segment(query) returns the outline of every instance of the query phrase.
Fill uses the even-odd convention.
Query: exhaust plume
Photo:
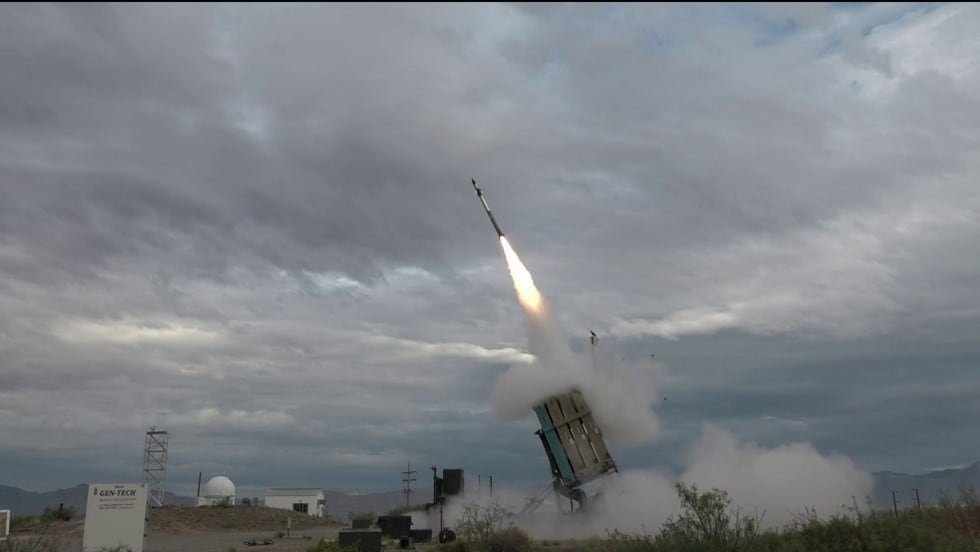
[[[563,334],[550,318],[544,298],[538,290],[529,271],[504,236],[499,236],[519,301],[528,316],[529,348],[536,361],[530,365],[513,365],[496,383],[493,394],[493,411],[504,420],[513,421],[530,416],[534,407],[550,397],[576,388],[580,390],[592,410],[594,419],[609,442],[634,445],[652,442],[659,430],[659,425],[651,406],[654,390],[649,387],[644,389],[636,387],[608,372],[599,373],[592,365],[587,355],[575,355]]]
[[[529,315],[541,314],[542,306],[542,297],[535,285],[532,276],[509,243],[505,236],[501,235],[499,239],[503,248],[508,268],[521,304]]]

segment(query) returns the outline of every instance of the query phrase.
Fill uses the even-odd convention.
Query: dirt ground
[[[335,540],[340,528],[319,527],[308,529],[293,531],[293,535],[301,538],[276,538],[277,531],[261,531],[219,530],[173,533],[164,533],[148,534],[144,540],[143,552],[224,552],[233,548],[239,551],[253,550],[267,552],[296,552],[303,551],[321,538]],[[77,534],[64,534],[59,537],[58,552],[81,552],[82,536],[79,531]],[[274,540],[272,545],[247,546],[244,541],[254,539],[260,543],[267,538]]]
[[[268,508],[199,508],[155,509],[149,511],[143,548],[143,552],[226,552],[233,548],[238,551],[290,552],[303,551],[321,538],[335,540],[340,530],[349,526],[336,522],[293,514],[287,511]],[[81,552],[85,519],[74,519],[69,522],[56,522],[47,529],[46,537],[57,542],[57,552]],[[244,541],[254,540],[260,543],[271,538],[274,544],[249,546]],[[292,518],[290,538],[280,537],[286,530],[287,518]],[[28,533],[14,533],[12,539],[29,539]],[[398,548],[396,543],[385,548]]]

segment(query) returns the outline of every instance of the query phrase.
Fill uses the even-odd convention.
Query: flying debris
[[[480,199],[487,214],[491,222],[499,237],[503,237],[504,234],[495,220],[491,211],[489,208],[482,191],[479,187],[475,181],[475,179],[471,179],[473,187],[474,187],[476,194]]]

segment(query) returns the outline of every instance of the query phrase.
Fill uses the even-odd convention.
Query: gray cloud
[[[0,7],[0,445],[0,482],[38,489],[138,475],[142,433],[153,423],[173,430],[170,481],[181,492],[193,492],[194,471],[226,474],[247,490],[286,484],[367,490],[396,488],[405,462],[454,466],[535,487],[548,473],[529,419],[505,423],[490,414],[493,383],[528,350],[523,319],[493,237],[467,185],[475,177],[579,353],[590,328],[599,331],[602,360],[622,380],[650,391],[662,429],[657,444],[613,449],[623,467],[683,472],[683,452],[707,421],[770,447],[809,441],[823,453],[842,453],[867,469],[914,470],[975,461],[976,328],[980,313],[974,245],[980,233],[980,206],[975,183],[980,114],[974,29],[979,13],[973,6],[436,5],[428,6],[11,5]]]

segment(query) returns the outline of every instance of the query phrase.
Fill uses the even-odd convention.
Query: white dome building
[[[235,486],[231,480],[225,476],[215,476],[208,481],[201,490],[197,500],[197,506],[211,506],[225,504],[233,506],[236,500],[236,491]]]

